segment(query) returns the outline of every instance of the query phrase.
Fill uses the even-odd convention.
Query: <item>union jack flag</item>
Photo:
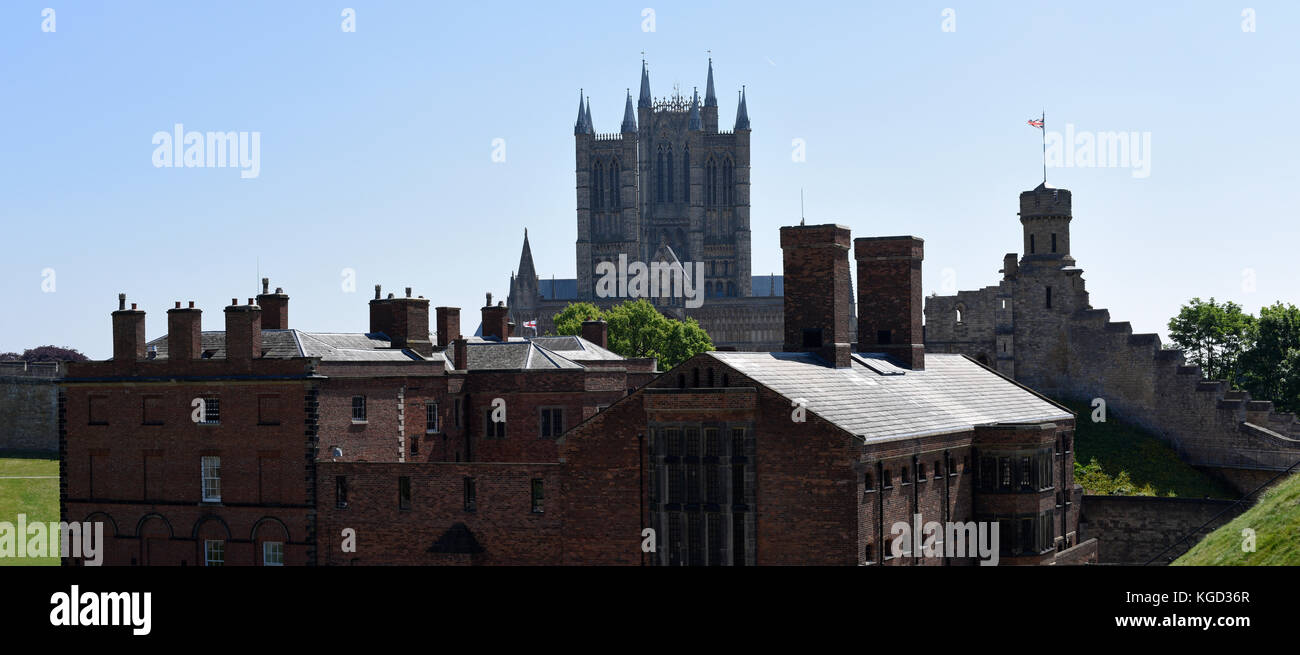
[[[537,325],[536,324],[536,320],[530,320],[532,321],[528,321],[524,322],[524,327],[527,328],[531,328],[536,329]]]
[[[1028,125],[1039,128],[1043,128],[1045,124],[1045,121],[1041,119],[1030,119],[1027,121]]]

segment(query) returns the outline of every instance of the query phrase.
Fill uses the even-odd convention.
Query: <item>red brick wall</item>
[[[261,563],[260,540],[285,541],[285,564],[306,564],[311,560],[310,490],[308,481],[307,436],[307,396],[313,383],[306,380],[181,380],[159,376],[153,381],[85,381],[114,367],[110,361],[72,365],[64,383],[63,514],[66,521],[81,521],[91,516],[106,522],[106,564],[201,564],[203,535],[226,540],[226,561],[228,565]],[[140,362],[132,368],[147,374],[222,373],[223,360],[187,362]],[[208,454],[221,457],[221,503],[202,503],[200,458]],[[198,425],[191,420],[192,399],[212,394],[220,398],[220,425]],[[304,360],[255,364],[275,372],[304,371]],[[90,396],[102,397],[104,425],[90,425]],[[260,419],[271,419],[269,398],[276,398],[275,425],[258,424]],[[144,425],[144,398],[151,398],[150,420],[162,425]]]
[[[559,508],[559,468],[558,464],[437,463],[391,463],[321,462],[318,467],[318,486],[322,490],[318,515],[321,563],[331,565],[380,565],[493,564],[549,565],[562,563],[562,523]],[[456,524],[465,524],[484,551],[473,556],[426,552],[429,547]],[[464,477],[476,478],[476,511],[467,513],[464,504]],[[335,477],[347,477],[348,507],[340,509],[335,502]],[[410,477],[411,492],[410,510],[399,508],[399,477]],[[532,512],[531,481],[543,480],[543,513]],[[346,527],[356,531],[356,552],[344,552],[342,532]]]

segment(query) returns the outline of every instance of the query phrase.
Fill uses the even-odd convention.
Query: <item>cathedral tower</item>
[[[620,133],[597,134],[592,124],[589,99],[580,98],[575,137],[578,235],[576,244],[578,298],[595,301],[595,268],[602,262],[618,263],[621,254],[629,261],[649,262],[662,245],[667,245],[682,263],[704,262],[704,291],[707,297],[739,297],[751,295],[749,188],[750,160],[750,128],[744,93],[740,92],[734,130],[719,131],[719,111],[710,59],[702,102],[697,88],[689,97],[677,92],[656,100],[651,94],[648,68],[643,60],[635,115],[629,89]]]

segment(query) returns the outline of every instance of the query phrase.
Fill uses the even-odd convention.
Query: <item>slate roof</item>
[[[961,355],[926,353],[924,371],[903,370],[881,354],[854,353],[850,368],[834,369],[814,354],[773,352],[712,352],[708,355],[789,399],[804,399],[808,411],[869,442],[967,430],[976,425],[994,423],[1019,423],[1071,419],[1072,413]]]
[[[555,352],[570,360],[580,361],[601,360],[623,360],[622,356],[598,345],[579,336],[569,336],[548,336],[530,337],[529,340],[549,351]]]
[[[469,370],[582,369],[583,366],[543,347],[522,339],[502,342],[492,340],[472,339],[467,342],[466,356]]]
[[[323,361],[421,361],[426,360],[412,351],[404,349],[392,349],[390,339],[381,333],[318,333],[289,329],[285,330],[262,330],[262,344],[263,356],[270,358],[319,357]],[[210,358],[226,358],[226,336],[224,331],[203,331],[200,335],[201,348],[206,353],[211,352]],[[156,347],[156,359],[166,359],[168,355],[167,337],[163,336],[148,342],[146,346]],[[435,353],[429,360],[444,360],[442,353]]]

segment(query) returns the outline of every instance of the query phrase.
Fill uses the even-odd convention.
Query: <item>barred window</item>
[[[365,422],[367,419],[366,400],[366,396],[352,396],[352,422]]]
[[[540,438],[551,438],[558,437],[563,434],[564,428],[564,412],[562,408],[542,408],[540,411]]]
[[[212,425],[220,423],[220,399],[216,396],[207,396],[202,398],[202,403],[201,424],[205,424]]]

